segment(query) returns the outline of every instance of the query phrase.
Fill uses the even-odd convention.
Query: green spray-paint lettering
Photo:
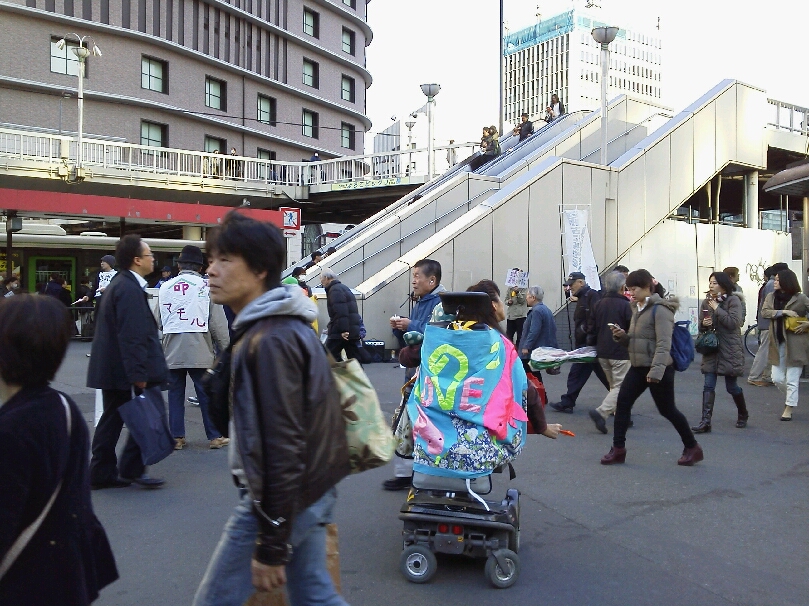
[[[427,365],[430,372],[433,376],[432,382],[435,388],[437,399],[440,407],[444,410],[451,410],[454,408],[455,396],[458,388],[463,380],[469,372],[469,362],[467,357],[460,349],[448,344],[442,344],[433,351],[428,360]],[[439,384],[438,375],[442,372],[452,358],[456,359],[459,365],[459,369],[455,374],[451,383],[447,389],[446,394],[443,393]]]

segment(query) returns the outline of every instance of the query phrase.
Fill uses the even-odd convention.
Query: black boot
[[[711,419],[714,406],[715,395],[715,391],[703,391],[702,414],[702,419],[699,425],[691,427],[692,431],[695,433],[709,433],[711,430]]]
[[[741,392],[732,396],[738,411],[738,418],[736,424],[736,428],[745,428],[749,417],[743,392]]]

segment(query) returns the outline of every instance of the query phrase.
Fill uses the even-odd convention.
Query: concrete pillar
[[[183,226],[183,239],[188,240],[193,240],[198,241],[202,240],[202,226],[187,226]]]
[[[755,229],[759,229],[758,191],[758,171],[753,171],[744,175],[744,213],[745,223],[748,228]]]
[[[802,225],[802,265],[803,273],[801,281],[803,292],[809,292],[809,276],[806,274],[809,269],[809,225],[807,225],[807,221],[809,221],[809,197],[804,196],[802,202],[802,210],[803,214]]]

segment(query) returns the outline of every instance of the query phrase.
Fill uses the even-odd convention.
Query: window
[[[204,142],[204,151],[208,153],[218,152],[224,154],[227,152],[227,143],[226,139],[210,136],[206,135]]]
[[[224,111],[226,111],[226,82],[210,77],[206,77],[205,84],[205,106]]]
[[[141,135],[140,144],[145,146],[166,147],[168,146],[167,125],[143,120],[141,122]]]
[[[319,38],[319,14],[307,8],[303,8],[303,32],[306,34],[315,38]]]
[[[275,151],[259,148],[257,150],[257,158],[264,160],[275,161],[277,155]]]
[[[79,70],[79,61],[73,50],[79,47],[78,43],[67,41],[61,51],[58,47],[59,38],[51,38],[51,72],[75,76],[78,76]],[[85,62],[85,79],[87,76],[87,62]]]
[[[351,55],[355,55],[355,33],[349,29],[342,27],[342,48],[343,52]]]
[[[343,0],[343,4],[348,6],[353,9],[356,9],[356,0]]]
[[[348,76],[342,74],[341,87],[341,96],[342,100],[347,101],[353,103],[355,102],[355,80]]]
[[[302,114],[302,134],[305,136],[317,139],[318,137],[318,125],[319,117],[317,113],[310,110],[303,109]]]
[[[142,88],[162,93],[168,93],[168,65],[166,62],[146,56],[142,56]]]
[[[353,125],[343,122],[341,124],[341,147],[353,150],[355,149],[355,128]]]
[[[303,84],[315,88],[319,88],[319,65],[315,62],[304,58],[303,63]]]
[[[259,93],[257,103],[257,117],[258,121],[273,126],[277,126],[276,107],[276,99],[260,94]]]

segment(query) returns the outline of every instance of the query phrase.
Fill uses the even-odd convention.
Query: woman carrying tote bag
[[[72,321],[66,308],[58,301],[49,297],[22,295],[0,300],[0,473],[0,603],[4,606],[86,606],[97,598],[101,589],[118,578],[115,562],[105,532],[92,510],[89,477],[89,433],[81,412],[73,401],[48,386],[63,360],[72,332]]]
[[[708,295],[701,305],[702,317],[699,328],[700,333],[715,330],[718,340],[718,348],[715,352],[702,354],[701,372],[705,375],[702,402],[702,419],[698,425],[691,428],[696,433],[707,433],[711,431],[711,421],[715,398],[715,389],[718,376],[724,376],[726,389],[733,399],[738,411],[736,428],[745,428],[749,417],[742,388],[738,385],[737,378],[744,373],[744,355],[740,327],[743,322],[743,308],[741,300],[735,292],[733,283],[728,275],[722,272],[715,272],[710,275]]]
[[[803,366],[809,363],[809,322],[806,321],[809,314],[809,298],[802,293],[796,274],[787,268],[777,272],[774,282],[774,292],[767,295],[761,310],[761,316],[771,320],[770,325],[769,362],[772,366],[772,378],[779,390],[786,395],[785,408],[781,417],[781,421],[791,421],[794,407],[798,404],[799,381]]]

